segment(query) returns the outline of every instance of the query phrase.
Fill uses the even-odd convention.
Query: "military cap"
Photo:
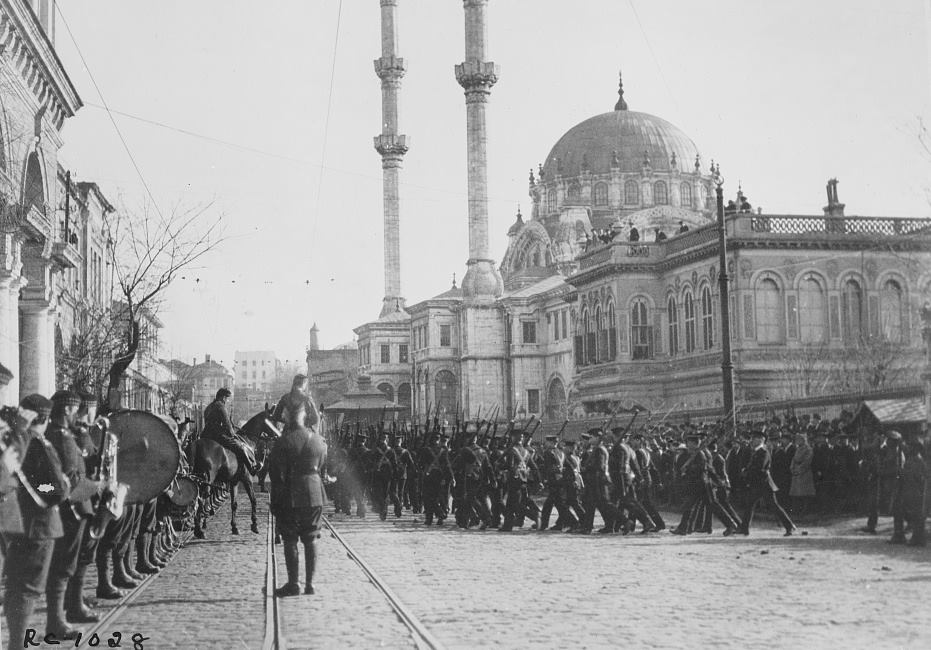
[[[98,405],[98,400],[95,394],[85,391],[80,391],[79,394],[82,404],[89,407]]]
[[[49,399],[37,393],[34,393],[27,396],[21,400],[21,406],[38,414],[38,415],[46,418],[50,416],[53,404]]]
[[[522,436],[524,432],[522,429],[514,428],[510,430],[510,434],[512,437],[515,436]]]
[[[899,432],[894,430],[890,430],[885,434],[888,439],[893,440],[902,440],[902,436]]]
[[[532,437],[533,433],[534,432],[528,429],[523,429],[521,432],[523,437]]]
[[[386,430],[384,430],[380,432],[378,436],[380,438],[389,437],[389,432]]]
[[[559,437],[557,436],[559,435],[551,434],[545,436],[545,440],[548,441],[557,441]]]
[[[627,429],[623,427],[614,427],[610,430],[612,434],[618,437],[627,437],[628,433]]]
[[[580,434],[581,441],[582,440],[588,440],[591,438],[591,434],[587,433],[588,432],[584,432]]]
[[[755,429],[750,432],[750,438],[756,438],[767,439],[767,435],[764,430],[759,429]]]
[[[637,432],[637,433],[632,434],[630,437],[631,440],[643,440],[644,437],[642,433]]]
[[[604,432],[601,428],[597,428],[595,429],[591,429],[590,432],[591,436],[595,438],[601,438],[604,436]]]
[[[600,435],[603,433],[601,428],[598,427],[588,428],[587,433],[590,435]]]
[[[429,434],[428,439],[432,441],[433,440],[438,440],[440,437],[440,433],[435,431]]]
[[[82,401],[80,395],[79,395],[73,391],[63,389],[58,391],[52,395],[51,400],[53,404],[65,406],[80,406]]]
[[[700,436],[695,433],[687,433],[684,437],[685,442],[686,441],[692,441],[696,442],[696,443],[700,441]]]

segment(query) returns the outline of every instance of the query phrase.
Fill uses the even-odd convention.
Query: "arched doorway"
[[[401,417],[406,420],[410,419],[411,411],[411,385],[408,383],[402,383],[397,390],[397,403],[406,409],[400,413]]]
[[[546,417],[551,421],[558,421],[567,419],[567,401],[565,388],[563,382],[559,377],[555,377],[550,383],[547,390],[546,409]]]
[[[377,386],[378,390],[382,392],[389,401],[394,401],[394,390],[391,384],[387,383],[382,383]]]
[[[445,419],[452,421],[455,417],[455,412],[457,407],[458,387],[458,383],[454,374],[447,370],[443,370],[438,372],[435,378],[435,412],[437,416],[441,421]]]

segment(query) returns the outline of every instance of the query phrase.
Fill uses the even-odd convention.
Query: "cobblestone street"
[[[830,527],[803,527],[800,535],[785,539],[776,525],[762,521],[750,538],[695,535],[681,539],[666,533],[644,536],[587,536],[519,530],[509,534],[426,527],[409,515],[383,522],[371,516],[364,520],[334,515],[332,525],[424,625],[448,648],[499,647],[630,647],[917,648],[931,645],[931,634],[921,610],[931,584],[931,551],[886,544],[889,521],[876,537],[858,534],[859,519],[841,522]],[[136,631],[147,637],[144,648],[261,648],[264,630],[265,514],[266,495],[259,494],[261,534],[229,535],[228,505],[211,519],[207,540],[189,542],[104,633],[121,632],[126,643]],[[319,547],[316,595],[280,599],[282,632],[287,648],[415,647],[414,640],[386,600],[334,538],[325,533]],[[278,584],[284,583],[283,557],[278,545]],[[41,631],[45,610],[38,611],[34,625]]]

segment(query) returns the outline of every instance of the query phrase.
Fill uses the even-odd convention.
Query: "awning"
[[[867,408],[879,422],[884,424],[897,423],[917,423],[926,421],[927,415],[924,403],[922,398],[903,398],[899,399],[876,400],[864,401],[861,408]]]

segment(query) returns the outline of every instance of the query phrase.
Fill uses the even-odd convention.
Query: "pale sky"
[[[86,106],[64,126],[61,162],[80,181],[96,181],[113,203],[140,206],[146,194],[91,81],[92,74],[111,109],[173,128],[166,128],[115,113],[115,119],[161,210],[214,201],[213,217],[222,214],[227,241],[173,287],[162,313],[164,355],[187,359],[210,354],[231,368],[234,350],[274,350],[282,360],[302,359],[312,323],[318,324],[322,346],[331,347],[353,339],[352,328],[378,316],[384,291],[381,164],[371,139],[380,132],[381,93],[372,61],[380,55],[379,0],[342,0],[329,129],[324,131],[340,0],[159,0],[59,0],[60,9],[89,65],[86,70],[60,16],[56,47]],[[923,157],[915,135],[919,116],[931,123],[927,0],[722,0],[718,2],[619,0],[491,0],[488,9],[490,54],[502,71],[487,108],[491,245],[493,258],[500,264],[518,203],[528,212],[527,177],[563,133],[586,118],[614,109],[619,68],[629,108],[668,119],[692,138],[705,159],[720,162],[728,196],[736,192],[738,179],[753,204],[773,213],[821,214],[827,178],[839,178],[839,197],[852,215],[929,216],[930,161]],[[467,257],[465,102],[452,70],[464,57],[463,8],[459,0],[400,0],[400,53],[409,68],[400,92],[401,131],[411,139],[401,176],[402,292],[410,305],[446,290],[454,273],[461,279]]]

